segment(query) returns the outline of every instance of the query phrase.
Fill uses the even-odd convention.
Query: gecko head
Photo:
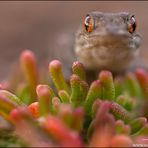
[[[141,41],[141,37],[140,36],[137,32],[137,24],[136,19],[134,15],[127,12],[111,13],[104,13],[96,11],[95,12],[91,12],[87,14],[80,28],[76,34],[76,38],[79,44],[89,48],[90,47],[91,47],[104,44],[113,44],[111,45],[118,43],[118,46],[120,42],[122,47],[124,45],[130,49],[137,49],[140,45]]]
[[[84,65],[90,69],[100,69],[104,68],[116,71],[118,71],[118,69],[124,69],[128,67],[134,60],[139,54],[139,47],[141,43],[141,38],[139,34],[137,32],[137,24],[136,19],[134,15],[127,12],[111,13],[104,13],[96,11],[95,12],[91,12],[87,14],[84,20],[84,21],[78,30],[76,34],[75,47],[75,52],[77,56],[77,57]],[[124,65],[122,66],[113,66],[117,63],[119,63],[119,65]]]

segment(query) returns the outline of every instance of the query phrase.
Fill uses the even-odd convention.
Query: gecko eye
[[[93,22],[92,18],[88,15],[89,16],[86,16],[84,23],[85,30],[89,33],[93,31]]]
[[[136,30],[136,21],[134,15],[130,18],[128,26],[128,30],[131,34],[132,33]]]

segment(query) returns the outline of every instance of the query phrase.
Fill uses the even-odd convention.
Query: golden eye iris
[[[136,30],[136,21],[134,17],[135,16],[132,16],[129,21],[128,30],[131,34],[132,33]]]
[[[85,30],[89,33],[93,31],[93,22],[92,18],[88,15],[85,19],[84,24]]]

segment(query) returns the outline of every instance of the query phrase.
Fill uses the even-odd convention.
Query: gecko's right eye
[[[130,21],[129,19],[128,30],[131,34],[132,33],[136,30],[136,21],[134,16],[135,15],[131,16]]]
[[[88,14],[85,19],[84,24],[85,30],[89,33],[93,31],[93,20],[92,19]]]

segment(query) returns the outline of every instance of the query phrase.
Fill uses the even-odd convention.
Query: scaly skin
[[[126,12],[116,13],[104,13],[100,12],[96,11],[98,12],[91,12],[87,14],[92,18],[94,24],[92,32],[87,32],[83,24],[82,25],[76,33],[75,50],[76,55],[79,61],[83,63],[86,69],[96,71],[104,69],[106,69],[116,73],[124,71],[132,66],[139,54],[139,47],[141,42],[141,38],[139,34],[136,33],[136,31],[132,33],[129,32],[128,25],[132,14]]]

